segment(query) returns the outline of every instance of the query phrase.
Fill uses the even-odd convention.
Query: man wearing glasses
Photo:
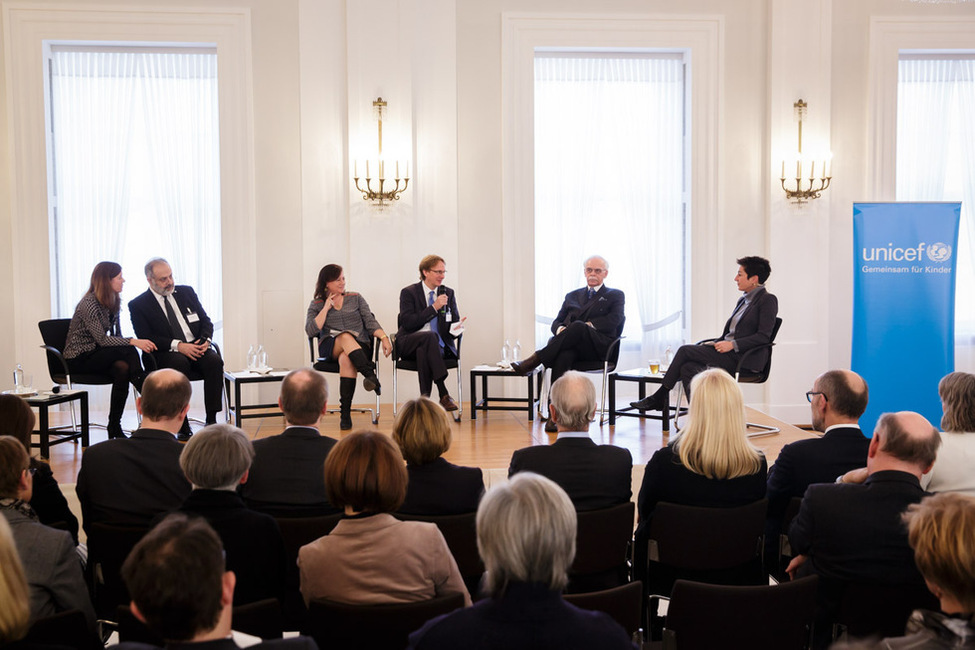
[[[441,406],[448,411],[458,411],[458,405],[450,395],[444,383],[448,373],[443,357],[460,358],[455,341],[462,331],[464,319],[460,317],[453,289],[443,285],[446,271],[444,258],[436,255],[426,255],[419,264],[420,282],[403,288],[400,295],[400,305],[395,346],[399,358],[417,361],[419,386],[421,395],[430,397],[434,382],[437,386]]]
[[[603,360],[611,344],[620,334],[624,319],[624,309],[625,297],[622,291],[606,287],[604,283],[608,273],[608,263],[603,257],[593,256],[585,261],[584,270],[587,286],[568,293],[559,312],[552,325],[553,336],[545,347],[535,352],[523,361],[511,363],[512,370],[519,375],[527,375],[540,364],[552,370],[551,380],[552,384],[573,366],[574,362]],[[548,422],[545,427],[548,432],[556,431],[554,423]]]

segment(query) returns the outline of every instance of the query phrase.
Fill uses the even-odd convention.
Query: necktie
[[[434,294],[436,293],[433,290],[429,291],[428,305],[431,306],[433,305],[435,299]]]
[[[164,300],[168,320],[170,324],[173,336],[177,340],[185,342],[183,330],[178,320],[175,312],[171,303],[171,297],[167,295]]]
[[[592,299],[595,293],[595,290],[591,288],[589,288],[588,291],[588,299]]]
[[[442,336],[440,335],[439,328],[437,325],[437,321],[436,317],[431,320],[429,324],[432,331],[436,333],[438,338],[439,346],[442,350],[444,348],[444,344]],[[428,305],[432,306],[435,300],[435,293],[433,290],[429,290]]]

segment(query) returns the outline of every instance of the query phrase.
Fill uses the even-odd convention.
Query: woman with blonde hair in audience
[[[10,527],[5,518],[0,517],[0,605],[0,644],[4,647],[13,642],[23,638],[28,633],[30,617],[30,601],[27,583]]]
[[[344,509],[345,516],[331,533],[299,549],[300,588],[306,604],[316,598],[351,604],[395,603],[420,601],[451,593],[462,593],[466,604],[472,602],[456,564],[439,529],[432,523],[397,520],[390,514],[398,509],[406,495],[407,473],[399,448],[387,435],[374,431],[359,431],[342,438],[330,451],[324,465],[326,493],[331,504]]]
[[[151,340],[122,337],[120,323],[121,293],[124,282],[121,266],[114,262],[104,261],[97,264],[93,270],[89,288],[77,305],[71,320],[63,353],[71,374],[97,374],[109,376],[112,381],[110,409],[107,429],[109,439],[125,437],[120,424],[128,394],[128,383],[140,392],[145,375],[137,349],[147,353],[157,349]]]
[[[451,445],[451,428],[449,418],[444,408],[429,398],[421,397],[404,403],[394,423],[392,436],[399,446],[407,463],[408,483],[406,497],[399,511],[405,513],[423,515],[448,515],[474,512],[484,491],[483,475],[480,468],[455,466],[442,457]]]
[[[639,555],[634,560],[634,569],[642,574],[645,569],[646,537],[655,506],[661,501],[699,507],[739,507],[765,498],[768,466],[765,456],[747,440],[743,398],[738,383],[725,370],[714,368],[698,373],[691,382],[691,396],[686,426],[671,444],[657,451],[647,464],[637,503],[639,516],[635,549]]]
[[[943,411],[941,440],[942,444],[933,467],[921,480],[922,487],[931,492],[958,492],[975,497],[975,375],[965,372],[953,372],[942,378],[938,388],[942,403]]]
[[[575,557],[577,518],[575,508],[565,491],[551,480],[531,472],[519,472],[510,481],[491,487],[478,506],[476,523],[478,549],[486,568],[485,585],[488,596],[469,609],[461,610],[431,620],[410,637],[410,648],[457,648],[469,646],[483,649],[512,650],[562,650],[598,648],[608,650],[634,648],[627,633],[605,613],[582,610],[566,602],[561,595],[568,582],[568,571]]]
[[[74,543],[78,543],[78,520],[69,508],[67,501],[62,493],[49,464],[31,456],[30,461],[30,469],[34,472],[33,481],[33,493],[29,504],[41,523],[66,530],[71,533]],[[21,398],[14,395],[0,395],[0,435],[9,435],[19,439],[29,454],[35,417],[31,407]]]

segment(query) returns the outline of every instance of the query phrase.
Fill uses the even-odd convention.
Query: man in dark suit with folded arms
[[[604,283],[608,273],[608,262],[600,256],[593,256],[586,260],[584,267],[587,286],[566,294],[563,304],[551,327],[554,335],[545,346],[522,361],[513,362],[510,367],[516,374],[525,375],[541,364],[551,369],[551,380],[553,384],[578,361],[600,361],[604,359],[611,343],[620,335],[624,317],[625,296],[622,291],[606,287]],[[555,432],[555,428],[550,421],[546,426],[546,432]]]
[[[681,345],[661,382],[661,388],[642,400],[631,402],[631,406],[638,409],[660,410],[668,403],[670,391],[676,386],[678,381],[682,382],[686,393],[690,397],[690,382],[697,373],[709,367],[721,368],[733,374],[742,355],[748,351],[770,342],[778,310],[777,298],[766,290],[764,285],[771,272],[770,264],[764,257],[748,256],[736,260],[740,267],[734,279],[738,288],[744,295],[740,298],[732,315],[727,321],[721,336],[713,341],[700,345]],[[761,371],[768,360],[770,352],[764,348],[747,357],[744,369],[755,372]]]
[[[444,361],[445,357],[458,359],[459,355],[451,328],[465,320],[460,317],[453,289],[443,285],[446,271],[444,258],[436,255],[426,255],[419,264],[420,282],[404,287],[401,292],[396,341],[396,352],[400,357],[417,361],[419,386],[421,395],[429,398],[434,382],[437,386],[440,404],[446,411],[456,411],[459,407],[446,388],[447,369]]]
[[[146,263],[145,272],[150,289],[129,302],[129,310],[136,337],[152,340],[158,350],[153,355],[159,368],[173,368],[187,375],[193,370],[204,377],[204,394],[207,425],[216,423],[218,414],[223,408],[222,396],[223,360],[211,347],[213,325],[192,288],[184,285],[175,285],[171,267],[165,259],[155,258]],[[187,438],[192,432],[187,418],[180,432],[181,439]]]
[[[514,452],[509,467],[509,477],[521,471],[530,471],[544,476],[552,480],[565,490],[576,509],[582,511],[607,508],[627,502],[631,499],[632,457],[628,450],[614,445],[598,445],[589,437],[588,429],[596,407],[595,388],[587,376],[580,372],[570,371],[553,383],[551,390],[550,420],[557,424],[558,436],[554,444],[527,447]]]

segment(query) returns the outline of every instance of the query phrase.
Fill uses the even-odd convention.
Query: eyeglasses
[[[824,399],[827,399],[824,392],[817,391],[807,391],[805,394],[808,402],[812,403],[813,396],[818,395],[823,395]]]
[[[445,270],[431,270],[428,272],[438,275],[445,275],[447,271]]]
[[[598,268],[594,268],[586,267],[584,270],[585,274],[601,274],[606,272],[605,269]]]
[[[32,467],[28,467],[30,468],[25,468],[23,471],[27,472],[32,478],[36,473],[37,469]]]

